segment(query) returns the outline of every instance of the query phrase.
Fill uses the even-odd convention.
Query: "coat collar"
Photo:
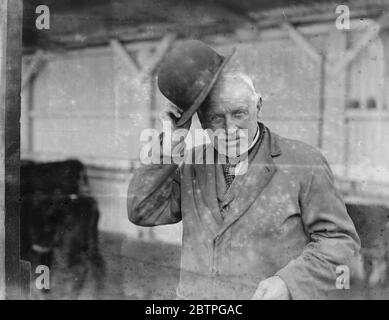
[[[268,133],[269,137],[270,150],[270,154],[272,157],[276,157],[281,155],[282,153],[282,151],[279,145],[279,137],[277,134],[273,133],[266,127],[266,132]]]

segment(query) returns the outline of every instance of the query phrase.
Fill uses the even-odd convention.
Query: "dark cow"
[[[354,223],[361,240],[362,250],[361,248],[362,264],[362,280],[365,284],[365,288],[389,288],[389,208],[382,205],[354,204],[350,203],[346,205],[348,212]]]
[[[101,293],[104,276],[104,264],[98,248],[97,226],[99,217],[99,213],[96,201],[89,194],[88,182],[85,168],[82,163],[76,160],[70,160],[62,162],[36,163],[29,161],[22,162],[21,171],[21,258],[31,262],[33,276],[36,267],[41,264],[50,267],[51,279],[51,286],[46,295],[36,294],[36,298],[53,298],[57,299],[68,298],[76,299],[88,287],[88,297],[99,298]],[[40,291],[32,290],[36,293]]]

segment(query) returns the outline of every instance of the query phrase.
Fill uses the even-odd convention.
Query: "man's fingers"
[[[176,109],[181,113],[183,113],[183,110],[178,106],[172,103],[168,104],[175,109]]]
[[[262,295],[262,296],[260,300],[272,300],[276,299],[276,298],[272,296],[271,292],[267,291]]]
[[[180,118],[183,111],[179,107],[169,103],[166,108],[166,112],[171,114],[177,118]]]
[[[177,120],[177,119],[181,117],[181,114],[176,110],[175,110],[172,108],[165,107],[160,113],[160,117],[162,120],[173,121],[173,122]]]
[[[254,295],[252,299],[255,300],[262,300],[265,295],[265,290],[260,290],[262,291],[257,291]]]
[[[179,127],[176,127],[175,123],[182,117],[183,110],[177,106],[171,103],[168,103],[163,109],[160,114],[160,118],[163,120],[167,120],[171,122],[174,128],[177,128],[175,129],[181,128],[189,130],[192,122],[191,118],[189,119],[183,124]]]
[[[267,289],[268,288],[264,285],[260,283],[257,289],[252,298],[252,300],[259,300],[264,299],[262,298],[266,295]]]
[[[281,278],[277,276],[273,276],[259,283],[257,290],[252,299],[261,300],[286,300],[291,299],[289,291],[285,283]]]
[[[181,114],[177,112],[170,111],[166,112],[170,115],[169,116],[177,118],[180,118],[181,116]]]

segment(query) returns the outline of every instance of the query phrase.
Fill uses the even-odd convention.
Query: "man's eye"
[[[242,117],[246,115],[246,112],[242,111],[238,111],[234,113],[234,116],[239,118]]]
[[[223,118],[221,116],[217,115],[211,115],[210,118],[211,121],[219,121]]]

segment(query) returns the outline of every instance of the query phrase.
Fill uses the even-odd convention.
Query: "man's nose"
[[[231,116],[227,115],[225,118],[225,129],[227,132],[236,131],[238,129],[235,122],[233,120]]]

